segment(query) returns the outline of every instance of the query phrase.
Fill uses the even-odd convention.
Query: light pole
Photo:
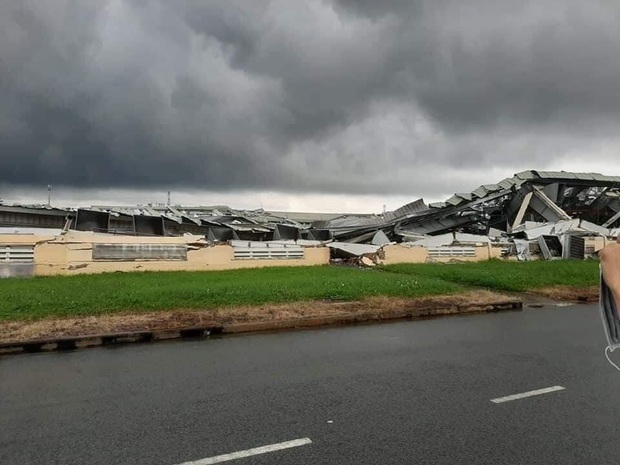
[[[50,184],[49,183],[47,187],[48,193],[48,203],[47,201],[48,206],[51,206],[51,197],[52,185]]]

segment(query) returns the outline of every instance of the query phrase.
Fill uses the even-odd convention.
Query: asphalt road
[[[83,350],[70,353],[24,355],[0,359],[0,464],[151,464],[172,465],[307,437],[311,443],[225,463],[243,464],[584,464],[617,463],[620,459],[620,374],[604,358],[604,337],[596,306],[580,306],[528,309],[522,312],[445,318],[432,320],[215,339]],[[490,399],[558,385],[566,389],[498,404]]]

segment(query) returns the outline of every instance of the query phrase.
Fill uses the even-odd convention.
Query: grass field
[[[142,311],[215,308],[318,300],[357,300],[372,296],[417,297],[458,293],[470,286],[481,286],[492,290],[519,291],[556,286],[588,287],[598,284],[598,261],[529,262],[525,263],[492,261],[479,263],[440,265],[429,264],[411,265],[396,265],[372,269],[360,269],[330,266],[294,268],[271,268],[214,272],[169,272],[117,273],[63,277],[44,277],[32,279],[0,279],[0,321],[36,320],[53,317],[66,317],[108,314],[120,311]]]
[[[387,266],[386,270],[400,275],[405,274],[418,277],[438,278],[449,282],[464,285],[482,287],[497,290],[520,292],[556,286],[570,286],[579,288],[599,285],[599,260],[578,261],[574,260],[556,261],[510,262],[493,260],[486,262],[444,265],[440,264],[407,264]]]
[[[0,321],[103,314],[115,311],[143,311],[185,309],[206,309],[219,307],[315,300],[355,300],[371,296],[390,296],[413,297],[455,293],[463,290],[461,286],[430,277],[393,274],[368,269],[323,266],[319,267],[273,268],[212,272],[172,272],[116,273],[62,277],[44,277],[32,279],[0,279]]]

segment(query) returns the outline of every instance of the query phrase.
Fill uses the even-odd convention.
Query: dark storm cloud
[[[556,168],[571,157],[587,157],[603,139],[608,147],[620,147],[616,129],[620,112],[620,61],[616,57],[620,44],[620,9],[614,3],[542,0],[536,2],[338,1],[157,1],[115,0],[105,1],[35,0],[0,3],[0,182],[25,185],[62,184],[76,187],[195,188],[214,190],[263,189],[312,192],[433,194],[446,191],[445,183],[462,190],[495,181],[489,173],[528,168]]]

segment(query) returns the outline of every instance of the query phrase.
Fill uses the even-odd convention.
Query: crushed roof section
[[[523,221],[555,221],[551,212],[565,212],[564,218],[579,217],[598,223],[610,218],[609,227],[618,222],[613,215],[620,211],[620,177],[603,175],[598,173],[574,173],[562,171],[542,171],[530,170],[517,173],[494,184],[484,184],[469,192],[457,192],[444,201],[427,204],[420,198],[393,211],[370,215],[326,214],[271,212],[262,209],[250,210],[237,210],[225,205],[203,206],[188,206],[157,204],[129,206],[94,206],[84,210],[106,212],[113,216],[146,216],[168,220],[164,228],[166,234],[180,234],[184,231],[199,232],[219,238],[231,238],[231,234],[219,232],[225,228],[240,233],[234,236],[245,239],[253,233],[263,241],[279,236],[328,240],[334,239],[351,243],[371,242],[379,230],[383,233],[381,240],[400,241],[457,231],[475,234],[490,234],[491,230],[509,233]],[[0,211],[20,211],[51,216],[67,214],[77,209],[62,209],[48,205],[5,205],[0,205]],[[524,199],[532,190],[535,195],[523,208],[528,210],[517,215],[518,207],[525,204]],[[596,229],[598,233],[615,230],[593,224],[584,229]],[[282,231],[284,226],[298,229],[299,233]],[[581,222],[580,229],[588,224]],[[550,190],[546,187],[555,184]]]

